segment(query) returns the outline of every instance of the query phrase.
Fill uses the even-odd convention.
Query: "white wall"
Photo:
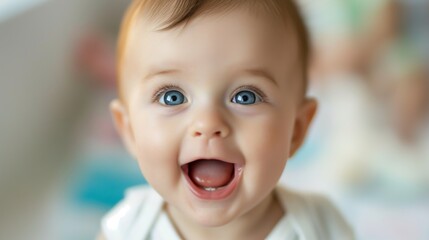
[[[0,239],[47,239],[38,237],[34,238],[35,232],[27,236],[37,219],[31,219],[38,202],[44,202],[45,194],[66,168],[67,162],[71,160],[73,155],[72,136],[77,121],[82,113],[90,92],[87,84],[75,73],[72,60],[73,48],[81,34],[91,29],[103,28],[115,31],[127,0],[46,0],[32,8],[16,15],[0,21],[0,218]],[[30,228],[27,232],[25,226]],[[17,233],[18,228],[21,233]]]

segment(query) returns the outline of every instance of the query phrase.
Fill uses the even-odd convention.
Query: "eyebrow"
[[[271,82],[275,85],[278,86],[278,83],[276,82],[274,77],[266,70],[262,68],[250,68],[242,71],[244,73],[255,76],[263,78],[270,81]]]
[[[278,87],[278,83],[276,82],[274,77],[266,70],[262,68],[248,68],[241,71],[240,70],[240,74],[244,73],[250,75],[260,77],[269,81]],[[175,73],[182,72],[178,69],[171,68],[159,68],[161,69],[150,70],[148,74],[143,77],[143,80],[147,80],[152,78],[156,76],[173,74]]]
[[[180,72],[180,71],[181,70],[177,69],[162,68],[160,69],[150,70],[148,74],[143,77],[143,80],[147,80],[152,78],[156,76],[165,75],[167,75]]]

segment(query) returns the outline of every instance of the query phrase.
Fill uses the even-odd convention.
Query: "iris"
[[[170,90],[172,91],[167,91],[161,99],[161,103],[166,105],[173,106],[179,105],[184,103],[186,99],[184,95],[179,91],[175,90]]]
[[[249,105],[254,104],[258,101],[257,100],[256,94],[250,91],[240,91],[233,97],[232,102],[235,103],[243,105]]]

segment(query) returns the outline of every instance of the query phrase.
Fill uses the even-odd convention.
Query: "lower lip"
[[[183,167],[183,173],[186,179],[187,184],[192,193],[197,197],[204,200],[221,200],[226,198],[232,194],[237,187],[241,179],[242,174],[243,170],[243,166],[239,166],[238,164],[235,164],[234,169],[234,177],[228,184],[228,185],[218,188],[217,189],[212,191],[208,191],[196,185],[190,178],[188,172],[188,166]]]

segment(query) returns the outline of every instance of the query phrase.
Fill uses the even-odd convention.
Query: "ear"
[[[317,110],[317,101],[312,98],[306,98],[299,108],[295,121],[293,132],[290,156],[291,158],[301,146],[303,143],[307,134],[307,132]]]
[[[117,99],[116,99],[111,102],[110,107],[111,113],[117,130],[130,154],[135,158],[137,157],[136,153],[135,140],[134,136],[130,122],[128,112],[127,110],[121,101]]]

